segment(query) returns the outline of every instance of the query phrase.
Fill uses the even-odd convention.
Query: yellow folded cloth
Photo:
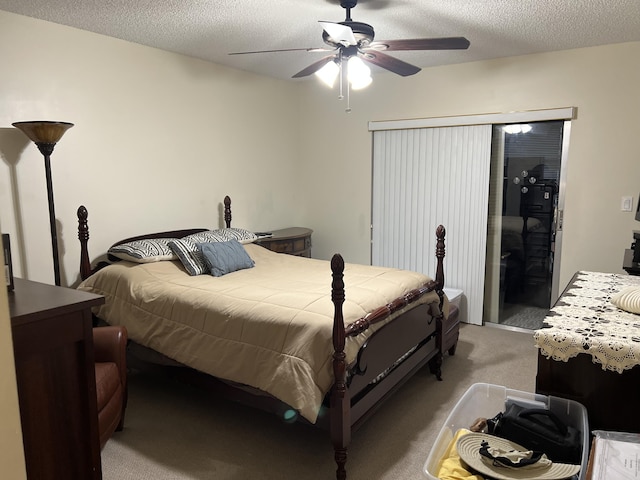
[[[470,430],[464,429],[460,429],[456,433],[447,448],[440,462],[438,469],[438,478],[441,480],[483,480],[483,477],[478,475],[473,474],[467,471],[458,454],[456,446],[458,439],[464,435],[470,433]]]

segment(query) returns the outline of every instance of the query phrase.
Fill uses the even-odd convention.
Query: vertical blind
[[[418,271],[430,276],[435,275],[435,229],[441,223],[446,229],[445,286],[462,290],[467,300],[467,311],[462,313],[469,323],[482,324],[487,231],[488,199],[492,126],[487,124],[471,126],[377,130],[373,132],[372,259],[372,264]]]

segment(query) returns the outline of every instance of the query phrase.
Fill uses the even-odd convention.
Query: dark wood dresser
[[[255,242],[256,243],[275,252],[307,257],[311,257],[311,237],[313,230],[302,227],[293,227],[274,231],[271,237],[262,238]]]
[[[632,336],[625,333],[629,328],[629,319],[615,312],[616,308],[610,302],[611,296],[624,288],[640,286],[640,281],[637,276],[594,272],[577,272],[557,301],[553,309],[547,316],[543,328],[534,332],[534,339],[538,352],[538,362],[535,393],[565,398],[579,402],[587,409],[590,430],[601,430],[640,433],[640,416],[637,411],[640,400],[640,364],[634,363],[637,340]],[[618,349],[606,356],[607,348],[601,348],[599,344],[614,344]],[[557,310],[564,305],[569,305],[575,310],[565,314]],[[621,371],[612,370],[614,366],[622,367],[621,360],[629,360]],[[581,327],[576,326],[573,315],[579,315]],[[608,362],[607,369],[603,369],[603,361]],[[617,356],[619,362],[613,363]]]
[[[83,480],[102,479],[96,398],[95,369],[94,365],[91,308],[105,302],[103,297],[81,291],[15,278],[15,288],[8,296],[11,321],[19,402],[27,475],[29,479]]]

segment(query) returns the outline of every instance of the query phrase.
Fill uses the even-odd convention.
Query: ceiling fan
[[[351,19],[351,9],[357,5],[357,0],[341,0],[339,5],[347,11],[345,21],[336,23],[323,21],[318,22],[323,26],[323,41],[331,48],[298,48],[229,53],[231,55],[295,51],[307,51],[312,52],[331,51],[332,53],[313,63],[296,74],[291,78],[301,78],[315,73],[330,62],[339,62],[355,57],[402,76],[409,76],[417,73],[422,69],[384,53],[390,51],[441,50],[467,49],[471,43],[464,37],[454,37],[374,41],[375,33],[371,25],[360,22],[356,22]]]

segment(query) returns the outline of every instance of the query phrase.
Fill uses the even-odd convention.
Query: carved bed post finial
[[[345,299],[343,272],[344,272],[344,261],[341,255],[335,254],[331,259],[332,278],[332,291],[331,298],[334,305],[333,340],[334,353],[333,358],[334,384],[330,396],[331,408],[334,413],[331,417],[331,436],[334,447],[334,455],[337,466],[336,479],[341,480],[347,479],[345,466],[347,458],[347,447],[350,441],[351,430],[350,409],[350,400],[347,395],[346,375],[345,330],[342,306]]]
[[[226,228],[230,228],[232,216],[231,215],[231,200],[229,196],[225,196],[224,201],[224,217]]]
[[[91,268],[88,251],[89,230],[88,227],[88,210],[82,205],[77,209],[78,225],[78,237],[81,245],[80,268],[80,276],[83,281],[91,275]]]
[[[439,225],[436,230],[437,243],[436,244],[436,254],[437,262],[436,277],[435,279],[438,284],[440,290],[442,290],[444,286],[444,275],[443,260],[445,256],[445,240],[446,230],[443,225]]]

